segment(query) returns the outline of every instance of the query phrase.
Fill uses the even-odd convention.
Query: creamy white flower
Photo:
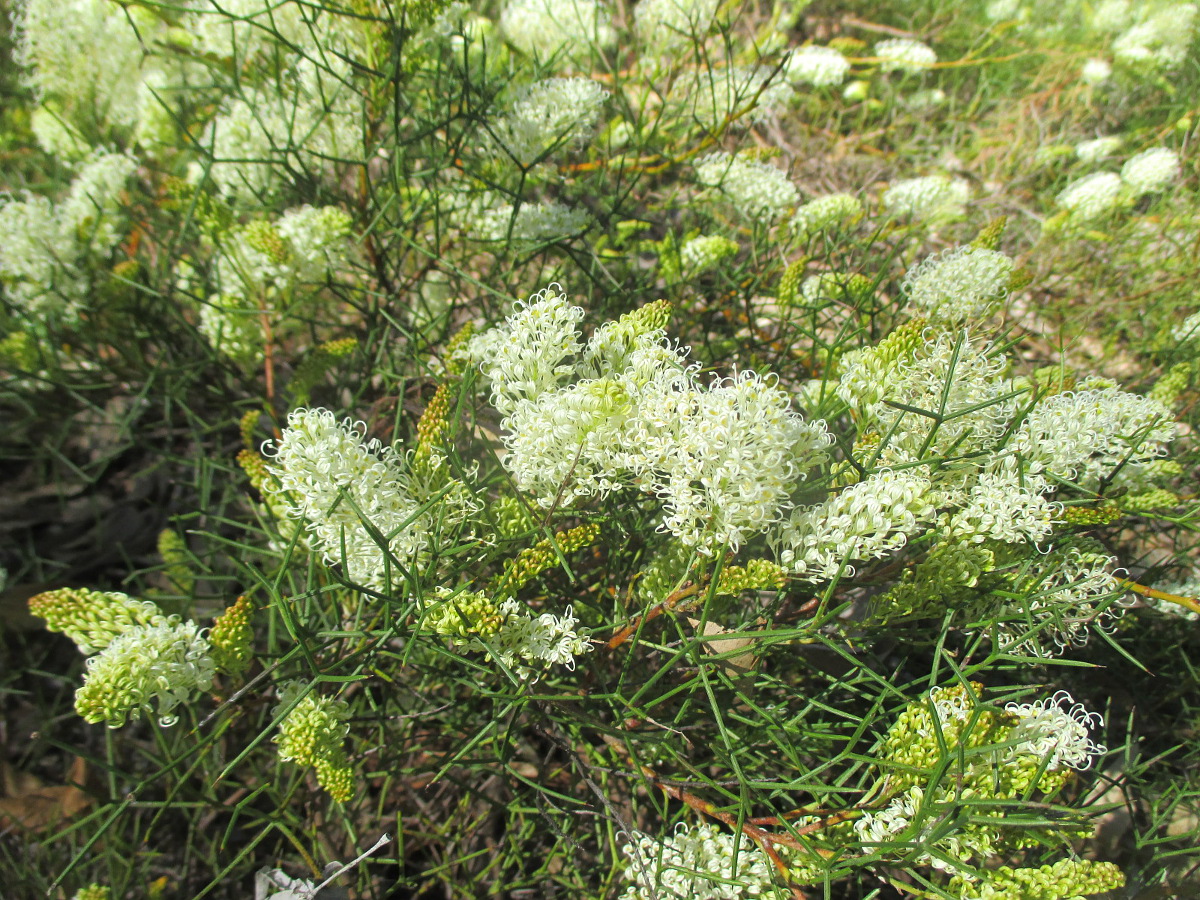
[[[739,900],[743,898],[783,898],[787,894],[775,887],[771,863],[761,849],[744,837],[721,832],[712,825],[704,824],[691,828],[682,824],[663,843],[641,832],[634,832],[623,851],[628,861],[623,875],[630,884],[621,895],[621,900],[658,900],[668,898],[687,898],[691,900]]]
[[[1027,704],[1008,703],[1004,710],[1018,718],[1011,737],[1019,742],[1015,751],[1046,760],[1047,771],[1057,771],[1065,766],[1077,770],[1085,770],[1090,767],[1093,758],[1107,752],[1107,748],[1094,742],[1090,735],[1090,730],[1103,728],[1103,719],[1098,713],[1090,712],[1066,691],[1059,691],[1050,698]]]
[[[339,423],[328,409],[293,409],[279,442],[266,444],[263,451],[271,457],[268,469],[278,482],[275,489],[292,517],[307,520],[311,541],[327,564],[344,564],[350,580],[375,588],[386,586],[389,569],[398,580],[394,559],[405,567],[415,562],[428,546],[429,522],[408,490],[408,479],[398,453],[374,439],[364,440],[365,425],[348,419]]]
[[[1059,207],[1068,211],[1072,220],[1080,222],[1085,222],[1096,218],[1116,208],[1120,204],[1122,183],[1121,177],[1115,173],[1101,172],[1086,176],[1071,183],[1057,196],[1056,201]]]
[[[524,202],[517,207],[507,203],[487,207],[476,213],[473,225],[474,236],[483,241],[492,242],[510,241],[519,247],[524,245],[556,241],[584,232],[593,220],[586,210],[571,208],[557,200],[537,203]]]
[[[1106,60],[1095,58],[1086,60],[1080,71],[1081,80],[1090,85],[1101,85],[1112,77],[1112,67]]]
[[[718,132],[733,124],[747,125],[782,111],[790,103],[795,93],[791,85],[770,67],[726,66],[704,69],[679,79],[668,96],[666,114],[701,127],[708,132]]]
[[[578,328],[584,314],[583,309],[570,305],[558,284],[552,284],[543,291],[517,303],[515,311],[500,325],[472,338],[467,349],[468,357],[477,363],[492,385],[492,403],[498,411],[507,416],[513,412],[518,402],[535,400],[544,392],[557,387],[564,376],[573,371],[566,361],[581,351]]]
[[[799,82],[818,87],[828,87],[841,85],[852,66],[843,54],[834,48],[814,45],[808,45],[795,49],[788,57],[784,70],[787,79],[792,82]]]
[[[495,123],[491,132],[491,139],[496,155],[503,159],[510,158],[526,168],[557,149],[567,149],[579,143],[594,126],[608,92],[590,78],[574,78],[552,78],[532,84],[519,93],[506,114]]]
[[[1043,477],[1034,475],[1021,476],[1014,465],[1000,466],[996,471],[982,473],[971,487],[962,508],[945,517],[944,528],[948,535],[957,541],[973,543],[995,540],[1011,543],[1037,543],[1050,535],[1055,520],[1061,509],[1045,497],[1053,488]]]
[[[728,153],[720,152],[706,155],[696,163],[696,177],[700,184],[714,189],[746,218],[770,220],[777,218],[799,201],[799,192],[785,172],[763,162],[745,159]]]
[[[929,498],[932,486],[925,466],[895,471],[883,470],[839,492],[820,504],[795,510],[773,538],[781,565],[811,581],[832,579],[842,566],[852,575],[853,569],[847,565],[852,561],[877,559],[903,547],[909,538],[931,521],[936,511]]]
[[[611,46],[616,41],[616,33],[611,23],[612,11],[608,6],[596,0],[514,0],[505,6],[499,21],[500,27],[508,41],[524,53],[544,59],[559,56],[579,58]]]
[[[800,239],[804,240],[822,232],[834,229],[851,223],[862,217],[863,209],[861,201],[852,195],[845,193],[837,193],[816,198],[802,205],[797,211],[792,220],[792,226]]]
[[[896,216],[903,216],[921,220],[937,220],[961,216],[971,195],[969,185],[963,179],[940,175],[933,175],[898,181],[889,187],[882,197],[882,203],[889,214]]]
[[[1129,159],[1122,168],[1121,178],[1137,195],[1162,191],[1179,178],[1181,173],[1181,167],[1178,154],[1167,148],[1158,147],[1147,150]]]
[[[638,37],[654,51],[673,50],[689,45],[694,37],[702,37],[708,32],[719,8],[720,0],[644,0],[634,6],[635,27]]]
[[[1094,162],[1111,156],[1120,150],[1123,145],[1123,139],[1118,136],[1103,136],[1075,144],[1075,156],[1083,162]]]
[[[1177,429],[1172,412],[1157,400],[1109,387],[1090,389],[1084,384],[1081,390],[1061,392],[1042,399],[1029,413],[1015,435],[1013,448],[1022,455],[1033,473],[1045,472],[1056,478],[1072,480],[1092,487],[1119,467],[1147,463],[1164,455],[1168,444],[1174,440]]]
[[[143,712],[153,710],[162,726],[173,724],[178,718],[172,714],[177,706],[190,700],[196,692],[206,690],[211,686],[216,666],[209,655],[210,645],[195,622],[137,625],[116,637],[98,654],[88,659],[83,684],[76,693],[76,711],[87,721],[93,723],[105,722],[111,727],[119,727],[130,719],[137,720]]]
[[[937,62],[937,56],[934,50],[922,42],[904,38],[896,38],[877,42],[874,47],[875,56],[881,59],[884,70],[913,72],[925,69]]]
[[[1008,286],[1015,268],[1013,259],[997,251],[968,246],[951,250],[928,258],[908,273],[903,284],[904,291],[917,311],[935,321],[959,323],[981,318],[991,313],[1008,296]]]

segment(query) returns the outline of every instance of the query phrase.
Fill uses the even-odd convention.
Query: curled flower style
[[[685,897],[691,900],[738,900],[742,898],[781,898],[787,895],[773,881],[771,863],[762,850],[745,838],[721,832],[715,826],[704,824],[691,828],[681,824],[664,843],[640,832],[634,832],[624,850],[627,860],[624,876],[630,883],[620,900],[649,900],[661,897]]]
[[[906,276],[903,286],[911,304],[932,321],[960,323],[978,319],[991,313],[1008,295],[1008,288],[1015,266],[1011,258],[1001,252],[975,247],[962,247],[926,259]]]
[[[1103,728],[1104,722],[1100,714],[1088,711],[1083,704],[1075,702],[1070,693],[1061,690],[1049,698],[1027,704],[1009,703],[1004,708],[1018,719],[1011,736],[1018,741],[1018,751],[1045,760],[1047,771],[1056,771],[1064,766],[1081,771],[1090,767],[1094,757],[1107,753],[1107,748],[1095,742],[1090,735],[1091,730]]]
[[[911,469],[878,472],[832,496],[823,503],[794,511],[774,538],[781,565],[799,575],[814,581],[833,578],[842,566],[856,560],[869,560],[879,558],[904,546],[909,538],[932,519],[936,511],[929,498],[931,483],[925,466]]]
[[[178,719],[172,713],[177,706],[190,700],[195,692],[206,690],[211,686],[215,668],[208,642],[197,625],[190,622],[135,626],[116,637],[99,654],[88,659],[84,682],[76,694],[76,712],[89,723],[105,723],[114,729],[139,718],[143,712],[153,710],[161,725],[168,726]]]
[[[344,563],[349,579],[374,588],[384,587],[394,560],[407,565],[420,556],[428,546],[428,523],[419,513],[420,506],[411,495],[401,458],[394,449],[364,438],[365,425],[348,419],[339,423],[329,410],[300,408],[289,413],[288,426],[277,444],[267,443],[263,451],[273,459],[267,467],[278,483],[272,489],[285,501],[288,514],[294,518],[307,520],[310,539],[327,564]]]

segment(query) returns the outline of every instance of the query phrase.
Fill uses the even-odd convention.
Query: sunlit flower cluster
[[[274,489],[285,500],[290,516],[306,521],[313,548],[330,564],[344,564],[347,578],[376,589],[386,585],[389,573],[399,581],[397,564],[408,565],[428,546],[428,527],[408,489],[408,479],[402,459],[394,449],[364,435],[365,426],[348,419],[339,423],[328,409],[293,409],[280,440],[263,448],[271,460],[267,468],[278,482]]]
[[[661,842],[646,834],[635,832],[624,849],[627,860],[624,876],[630,884],[621,895],[621,900],[653,900],[660,897],[686,897],[695,900],[737,900],[741,898],[781,898],[786,896],[784,889],[775,886],[770,861],[760,849],[743,837],[739,839],[707,823],[690,828],[680,824],[673,835]]]
[[[799,192],[785,172],[764,162],[747,159],[727,153],[720,152],[707,155],[696,162],[696,176],[699,183],[712,189],[743,216],[752,220],[769,220],[777,218],[799,202]]]

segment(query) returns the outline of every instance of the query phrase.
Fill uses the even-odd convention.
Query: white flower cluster
[[[680,260],[684,271],[690,274],[699,274],[717,267],[722,261],[737,254],[739,248],[735,241],[720,235],[712,236],[697,236],[686,241],[680,250]]]
[[[274,488],[292,517],[307,520],[313,549],[321,554],[327,564],[344,564],[348,579],[375,589],[386,586],[389,571],[396,573],[396,562],[407,567],[420,557],[428,546],[430,522],[410,493],[402,459],[393,448],[383,446],[378,440],[364,440],[365,425],[348,419],[340,423],[328,409],[293,409],[278,444],[264,444],[264,453],[272,458],[267,468],[278,483]]]
[[[696,176],[699,183],[715,190],[745,218],[757,220],[772,220],[781,216],[799,201],[799,191],[784,171],[763,162],[746,159],[729,153],[717,152],[705,156],[696,163]]]
[[[588,78],[549,78],[528,86],[518,94],[507,113],[494,125],[491,136],[497,157],[513,160],[522,167],[529,167],[559,148],[568,148],[579,143],[593,127],[608,93],[596,82]]]
[[[903,286],[909,301],[918,312],[935,322],[961,323],[979,319],[991,313],[1008,296],[1008,288],[1015,266],[1011,258],[997,251],[969,246],[947,251],[940,255],[929,257],[907,274]]]
[[[971,487],[962,506],[944,522],[944,532],[956,542],[979,543],[986,541],[1000,541],[1010,543],[1037,543],[1050,535],[1055,520],[1061,509],[1044,496],[1052,491],[1052,486],[1039,476],[1020,477],[1016,467],[1012,464],[1001,467],[998,471],[982,473]]]
[[[1123,145],[1123,139],[1118,136],[1103,136],[1078,143],[1074,148],[1076,157],[1084,162],[1095,162],[1111,156],[1119,152]]]
[[[162,59],[146,56],[145,43],[165,32],[163,21],[143,7],[126,8],[109,0],[23,0],[17,4],[18,61],[26,68],[24,79],[43,104],[34,117],[35,134],[46,149],[70,159],[85,156],[95,141],[109,138],[114,130],[128,133],[159,103],[146,89],[147,80],[164,78],[164,68],[176,69]]]
[[[983,464],[983,454],[994,449],[997,441],[1006,433],[1016,408],[1012,382],[1002,375],[1008,363],[987,343],[978,343],[965,331],[937,333],[919,345],[910,359],[898,361],[885,384],[878,385],[878,400],[858,408],[863,425],[870,423],[879,433],[891,436],[881,453],[881,461],[893,464],[916,461],[928,455],[957,459],[963,471]],[[860,376],[852,368],[845,373],[848,384],[838,384],[839,395],[853,400],[852,386]],[[943,481],[952,476],[953,468],[939,473]]]
[[[1176,68],[1187,58],[1187,51],[1196,33],[1198,8],[1194,2],[1152,1],[1128,8],[1131,25],[1115,38],[1111,46],[1112,54],[1118,62],[1137,70],[1159,70]]]
[[[1124,594],[1124,587],[1114,573],[1115,558],[1073,547],[1063,551],[1055,551],[1033,563],[1015,585],[1018,591],[1033,596],[1027,609],[1030,634],[1018,634],[1011,626],[1005,628],[1006,636],[1023,649],[1036,654],[1044,654],[1042,637],[1048,637],[1061,652],[1068,647],[1086,645],[1091,627],[1104,628],[1107,623],[1121,614],[1120,608],[1107,607],[1103,612],[1097,612],[1097,604]]]
[[[362,99],[351,83],[350,63],[334,58],[334,70],[301,57],[276,86],[257,88],[249,86],[232,93],[209,125],[203,142],[213,161],[207,169],[196,168],[192,178],[210,177],[225,196],[242,201],[260,201],[272,198],[300,175],[315,177],[337,162],[359,160],[362,156]]]
[[[832,230],[855,221],[863,216],[862,202],[852,195],[845,193],[837,193],[816,198],[800,206],[792,220],[792,226],[799,240],[805,240],[817,234]]]
[[[941,175],[931,175],[896,182],[885,191],[882,198],[883,206],[889,214],[933,222],[962,215],[970,196],[969,184],[962,179]]]
[[[784,110],[796,93],[787,81],[777,76],[773,69],[761,67],[727,66],[719,68],[703,69],[676,82],[668,96],[666,115],[700,127],[710,133],[718,133],[732,123],[750,124]]]
[[[1112,75],[1112,67],[1107,61],[1097,58],[1089,58],[1080,69],[1080,78],[1085,84],[1096,86],[1107,82]]]
[[[634,7],[635,29],[639,38],[649,46],[661,50],[672,50],[691,44],[693,37],[701,37],[707,34],[720,5],[720,0],[645,0]]]
[[[793,486],[820,457],[829,439],[823,423],[807,424],[792,410],[789,395],[769,380],[750,373],[702,386],[682,354],[668,345],[651,306],[597,330],[585,348],[575,331],[583,315],[554,286],[523,305],[501,326],[474,338],[467,354],[479,364],[492,385],[493,404],[505,417],[506,465],[520,488],[534,492],[541,506],[572,502],[577,497],[605,494],[636,482],[643,491],[657,495],[664,505],[664,527],[686,543],[709,551],[725,544],[732,548],[781,519]]]
[[[1086,222],[1097,218],[1119,206],[1122,199],[1122,179],[1117,173],[1100,172],[1088,175],[1073,182],[1061,191],[1056,199],[1057,205],[1068,212],[1072,220],[1078,222]]]
[[[884,69],[890,71],[916,72],[927,68],[937,63],[937,53],[925,43],[905,38],[896,38],[877,42],[874,47],[875,56],[880,59]]]
[[[623,850],[628,860],[624,875],[629,884],[619,900],[658,900],[662,898],[685,898],[689,900],[739,900],[743,898],[782,898],[788,895],[774,884],[771,862],[761,849],[747,839],[721,832],[712,825],[704,824],[691,828],[681,824],[664,843],[640,832],[634,832]],[[733,864],[736,853],[737,867]]]
[[[1200,601],[1200,569],[1193,569],[1189,575],[1181,580],[1162,584],[1158,586],[1161,591],[1178,596]],[[1157,598],[1143,597],[1142,602],[1166,614],[1192,622],[1200,620],[1200,614],[1171,601]]]
[[[790,54],[784,68],[785,77],[791,82],[798,82],[817,87],[830,87],[842,84],[850,69],[850,63],[841,52],[831,47],[812,45],[807,45],[796,49]]]
[[[592,220],[587,210],[569,207],[559,201],[525,202],[516,207],[508,203],[494,204],[492,196],[483,197],[468,218],[470,229],[476,239],[489,242],[509,242],[520,248],[529,245],[552,242],[580,234],[587,230]]]
[[[852,561],[877,559],[903,547],[910,537],[933,520],[936,510],[929,498],[931,483],[925,466],[911,469],[880,471],[830,497],[820,504],[795,510],[774,538],[780,564],[811,581],[832,579],[844,565],[848,575],[853,575]]]
[[[1090,736],[1090,729],[1103,727],[1103,719],[1098,713],[1090,712],[1066,691],[1060,691],[1047,699],[1026,704],[1008,703],[1004,709],[1018,719],[1012,735],[1018,743],[1013,752],[1033,756],[1045,761],[1046,770],[1053,772],[1065,767],[1082,771],[1090,767],[1093,757],[1107,753],[1107,748],[1096,743]]]
[[[500,611],[504,618],[503,623],[490,642],[491,649],[504,664],[526,680],[536,675],[536,669],[549,665],[563,665],[572,670],[575,666],[575,658],[591,651],[587,629],[579,628],[572,606],[568,606],[561,617],[546,612],[534,617],[519,603],[511,598],[500,603]]]
[[[199,329],[212,346],[234,360],[255,361],[262,356],[264,336],[263,317],[273,318],[280,294],[291,304],[303,298],[301,291],[324,285],[329,278],[344,270],[353,256],[349,215],[338,208],[302,206],[287,211],[273,223],[260,220],[223,232],[213,267],[217,288],[200,309]]]
[[[206,690],[211,686],[215,670],[208,641],[194,622],[180,622],[176,619],[165,623],[135,626],[116,637],[98,654],[89,658],[83,684],[76,693],[76,709],[85,720],[93,724],[103,722],[112,727],[120,727],[129,719],[136,719],[153,705],[160,725],[169,726],[177,720],[172,711],[181,703],[188,701],[195,692]]]
[[[1091,387],[1085,382],[1079,390],[1062,392],[1045,398],[1030,411],[1015,435],[1013,447],[1025,459],[1030,472],[1093,487],[1121,467],[1145,465],[1164,455],[1168,444],[1174,440],[1177,429],[1172,412],[1155,399],[1126,392],[1113,387]]]
[[[1137,195],[1162,191],[1179,178],[1181,171],[1180,161],[1177,153],[1167,148],[1158,147],[1149,149],[1129,159],[1122,168],[1121,179]]]
[[[616,41],[616,34],[611,24],[612,10],[597,0],[514,0],[505,6],[499,20],[500,28],[509,42],[524,53],[544,59],[561,56],[577,60],[592,51],[600,51],[611,46]]]
[[[1172,339],[1179,342],[1188,342],[1200,339],[1200,310],[1189,316],[1171,332]]]
[[[107,256],[122,236],[121,192],[136,170],[136,162],[122,154],[100,154],[84,165],[63,199],[56,203],[38,196],[19,201],[0,196],[0,277],[10,297],[37,323],[47,319],[76,317],[88,301],[89,290],[87,262]]]

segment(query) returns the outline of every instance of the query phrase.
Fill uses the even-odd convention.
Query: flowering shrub
[[[1069,899],[1137,886],[1182,890],[1195,863],[1200,688],[1189,664],[1196,622],[1197,221],[1189,84],[1195,4],[973,2],[904,4],[869,22],[853,3],[726,6],[705,0],[449,2],[195,2],[181,7],[19,0],[0,136],[15,173],[0,201],[0,395],[12,475],[2,595],[33,614],[4,646],[0,704],[13,767],[69,766],[82,800],[42,819],[13,817],[40,840],[0,849],[34,897],[248,896],[314,897],[324,880],[355,877],[358,896],[851,897],[887,891],[925,897]]]

